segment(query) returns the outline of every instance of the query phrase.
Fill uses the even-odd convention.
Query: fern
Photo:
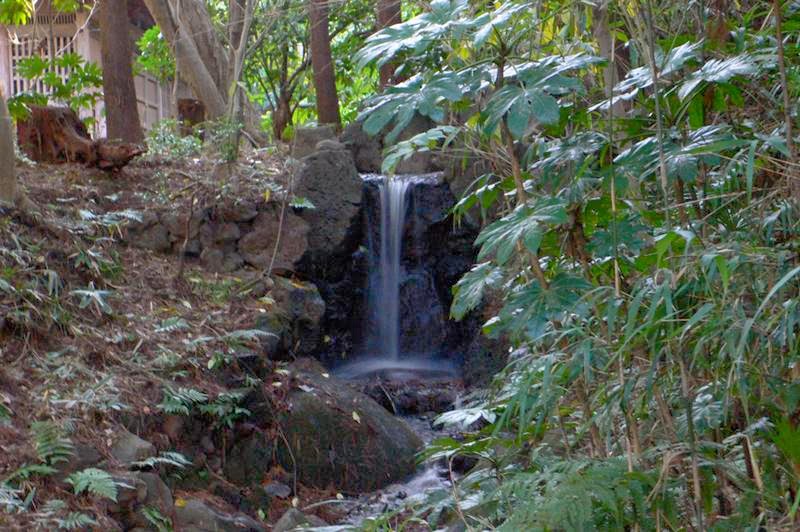
[[[131,488],[129,486],[116,480],[106,471],[94,468],[88,468],[79,472],[73,473],[66,478],[66,482],[73,486],[73,490],[76,495],[86,492],[99,497],[110,499],[116,503],[119,487]]]
[[[179,388],[176,390],[167,386],[164,391],[164,397],[162,401],[157,407],[167,414],[182,415],[189,415],[191,409],[196,405],[208,402],[208,397],[205,393],[189,388]]]
[[[24,464],[5,479],[7,483],[17,479],[26,480],[34,476],[48,476],[58,471],[54,468],[45,464]]]
[[[154,457],[150,457],[144,460],[133,462],[132,466],[139,469],[154,468],[160,465],[167,465],[176,467],[181,469],[192,464],[193,463],[182,454],[177,452],[163,452],[158,456]]]
[[[13,488],[5,483],[0,483],[0,508],[3,508],[6,512],[10,512],[14,510],[22,510],[24,507],[24,503],[20,496],[23,492],[21,490]]]
[[[37,455],[41,462],[50,465],[68,461],[70,457],[74,454],[74,447],[70,439],[63,436],[61,428],[51,421],[32,422],[31,430]]]
[[[162,321],[160,326],[155,329],[155,333],[172,333],[179,330],[184,330],[189,328],[189,324],[183,318],[179,317],[172,317]]]
[[[62,519],[58,519],[57,522],[59,529],[64,530],[84,530],[91,526],[96,526],[97,522],[94,518],[87,514],[79,512],[70,512],[67,516]]]
[[[173,532],[173,528],[170,519],[166,517],[156,508],[148,506],[142,509],[141,511],[146,520],[155,527],[158,532]]]
[[[81,512],[69,512],[65,514],[67,507],[67,503],[59,499],[51,499],[41,506],[39,510],[35,515],[35,521],[38,529],[48,530],[52,530],[56,528],[60,530],[85,530],[92,526],[96,526],[97,522],[92,516]]]

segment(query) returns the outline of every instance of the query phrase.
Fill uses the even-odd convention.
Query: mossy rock
[[[298,387],[289,394],[290,409],[281,418],[282,429],[291,448],[290,454],[284,446],[280,446],[279,459],[287,471],[296,470],[300,483],[320,488],[334,487],[342,491],[362,493],[374,490],[402,479],[416,471],[415,456],[422,446],[421,440],[405,421],[394,416],[369,397],[354,390],[345,383],[328,374],[317,362],[309,359],[300,359],[291,366]]]

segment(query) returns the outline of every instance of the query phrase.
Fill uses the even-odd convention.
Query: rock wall
[[[313,355],[330,367],[369,351],[365,332],[375,325],[375,318],[368,313],[367,290],[375,269],[371,265],[369,241],[379,242],[380,199],[377,184],[364,181],[358,172],[352,146],[328,139],[318,142],[315,152],[303,158],[292,180],[294,195],[308,199],[315,208],[286,208],[277,254],[275,248],[279,231],[282,206],[281,201],[226,201],[199,209],[189,222],[187,213],[171,211],[145,213],[141,222],[130,225],[127,238],[132,245],[163,252],[179,253],[186,240],[186,255],[197,258],[210,271],[226,273],[249,267],[264,271],[269,265],[275,252],[274,274],[293,276],[293,281],[278,279],[266,286],[275,302],[272,311],[258,318],[256,327],[271,334],[263,341],[265,353],[271,360]],[[449,358],[473,366],[465,370],[470,380],[485,382],[486,376],[481,367],[499,366],[503,349],[479,336],[483,316],[479,311],[461,322],[449,321],[452,287],[473,264],[475,252],[473,244],[479,228],[468,220],[457,226],[449,212],[456,200],[449,183],[443,178],[429,178],[414,185],[408,195],[402,267],[406,273],[401,286],[401,349],[405,352]]]
[[[161,252],[179,253],[186,241],[186,256],[198,257],[206,269],[220,273],[229,273],[246,266],[262,269],[267,268],[271,261],[279,231],[282,206],[279,201],[261,202],[229,200],[216,205],[204,207],[193,213],[189,221],[189,212],[161,211],[149,211],[144,213],[141,221],[129,225],[126,240],[133,246]],[[309,224],[299,215],[300,211],[287,206],[284,213],[284,224],[280,237],[281,241],[273,269],[293,271],[295,264],[308,249]]]

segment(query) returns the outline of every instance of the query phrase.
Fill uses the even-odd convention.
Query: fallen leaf
[[[358,423],[359,423],[360,425],[361,421],[360,417],[356,411],[353,411],[352,414],[353,419]]]

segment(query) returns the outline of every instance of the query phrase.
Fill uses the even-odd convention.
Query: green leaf
[[[518,242],[522,241],[530,251],[537,252],[542,238],[548,227],[566,223],[567,219],[566,207],[564,202],[557,198],[544,198],[538,199],[533,206],[525,205],[520,206],[506,216],[486,227],[479,235],[475,243],[481,247],[477,260],[483,260],[495,253],[495,260],[500,265],[505,264],[511,256],[515,249]]]
[[[34,7],[32,0],[0,0],[0,24],[16,26],[24,25],[33,17]]]
[[[118,494],[118,487],[131,487],[121,482],[115,481],[113,477],[106,471],[95,468],[88,468],[79,472],[73,473],[66,478],[65,481],[73,486],[73,490],[76,495],[86,492],[96,496],[109,499],[116,502]]]
[[[475,266],[459,280],[453,289],[454,298],[451,308],[451,315],[455,320],[460,320],[479,305],[486,290],[496,286],[502,281],[502,270],[493,266],[488,261]]]
[[[759,67],[748,53],[732,57],[723,60],[715,59],[708,60],[701,68],[690,75],[681,85],[678,91],[678,95],[680,99],[684,99],[693,92],[697,86],[704,82],[709,83],[717,83],[726,82],[735,76],[755,76],[759,71]]]

